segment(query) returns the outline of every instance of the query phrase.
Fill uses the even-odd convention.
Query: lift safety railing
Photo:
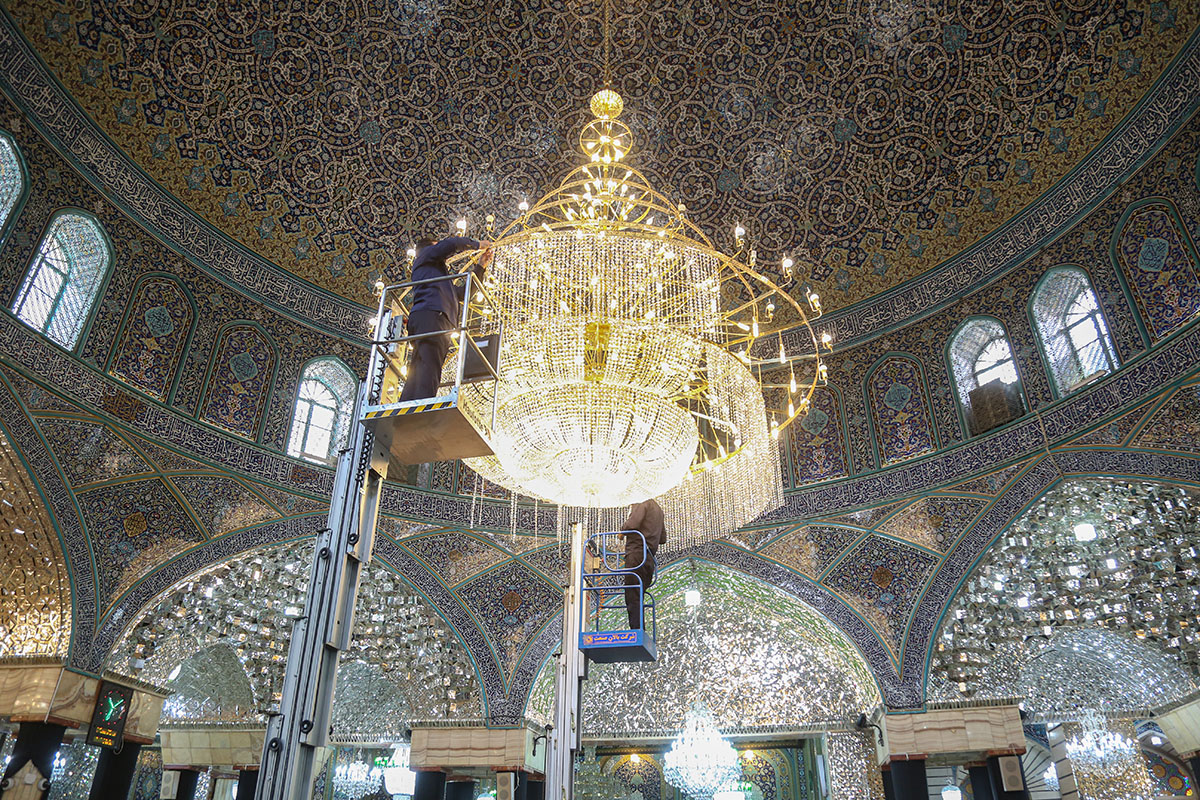
[[[396,404],[407,376],[411,349],[417,341],[450,334],[453,342],[446,360],[455,359],[454,381],[446,381],[444,370],[433,397],[444,396],[443,387],[451,386],[456,394],[464,384],[489,379],[499,381],[501,341],[503,337],[503,326],[495,313],[496,305],[485,284],[471,269],[460,273],[386,285],[380,295],[375,323],[375,334],[371,344],[369,372],[373,381],[368,394],[368,405],[376,407]],[[463,300],[457,328],[410,335],[395,335],[406,328],[415,288],[448,282],[452,284],[463,283]],[[497,339],[493,362],[476,341],[478,337],[495,335]],[[468,354],[473,352],[486,372],[484,376],[467,376]],[[491,401],[491,419],[488,425],[489,430],[494,426],[496,394],[493,389]]]
[[[655,598],[647,589],[641,576],[636,572],[655,556],[647,547],[644,534],[635,530],[595,533],[588,538],[581,578],[583,597],[580,610],[580,633],[619,630],[629,630],[623,623],[618,627],[603,627],[605,612],[627,612],[628,606],[625,600],[625,589],[636,588],[641,612],[642,629],[653,641],[657,638]],[[642,560],[634,566],[624,566],[627,536],[636,536],[642,545]],[[620,550],[610,547],[610,542],[616,542],[619,536]],[[626,581],[630,575],[634,580],[633,584]]]

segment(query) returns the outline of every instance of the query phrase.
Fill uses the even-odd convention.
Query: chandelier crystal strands
[[[663,773],[666,781],[694,800],[706,800],[739,777],[739,764],[736,750],[720,733],[708,708],[703,703],[694,703],[685,717],[684,730],[665,755]]]
[[[1115,761],[1129,757],[1139,752],[1139,746],[1132,739],[1110,729],[1104,717],[1098,712],[1093,710],[1084,714],[1080,721],[1082,730],[1077,736],[1067,739],[1065,743],[1066,753],[1073,763],[1091,770],[1104,769]]]
[[[826,376],[820,353],[832,347],[830,336],[817,337],[809,321],[820,313],[819,297],[810,293],[805,307],[753,268],[753,250],[744,263],[745,230],[736,228],[737,252],[724,254],[688,219],[685,206],[657,192],[640,172],[624,163],[633,135],[620,118],[624,101],[607,88],[590,99],[593,115],[579,139],[586,162],[568,174],[558,187],[532,205],[522,203],[520,216],[495,238],[486,288],[491,299],[482,333],[502,332],[499,381],[463,386],[459,401],[464,414],[491,429],[494,455],[465,460],[483,478],[517,493],[565,506],[610,509],[657,496],[682,544],[718,537],[781,503],[782,491],[776,438],[781,430],[808,409],[812,393]],[[767,410],[758,372],[791,368],[785,408]],[[781,331],[798,327],[806,332],[804,352],[785,352]]]
[[[1134,735],[1134,726],[1131,720],[1107,719],[1094,710],[1082,715],[1079,725],[1079,732],[1067,738],[1065,743],[1080,797],[1090,800],[1149,800],[1156,795],[1146,762],[1137,740],[1120,729]]]

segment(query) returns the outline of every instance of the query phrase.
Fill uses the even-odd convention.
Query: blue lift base
[[[647,635],[644,630],[617,630],[613,631],[601,631],[581,632],[579,646],[587,658],[594,662],[601,663],[630,662],[652,662],[657,660],[657,648],[655,640]]]

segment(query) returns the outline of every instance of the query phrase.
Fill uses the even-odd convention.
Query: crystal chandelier
[[[351,751],[347,750],[340,753],[350,758],[346,761],[342,761],[336,765],[333,778],[335,792],[348,797],[361,797],[382,788],[384,774],[383,769],[367,762],[367,756],[360,750]]]
[[[585,161],[544,198],[522,206],[519,218],[494,237],[494,257],[485,286],[490,301],[482,332],[503,332],[499,380],[462,387],[459,404],[465,414],[490,430],[494,455],[465,461],[485,479],[518,493],[566,506],[613,508],[656,496],[687,539],[716,537],[779,505],[782,495],[776,439],[781,429],[807,410],[813,390],[824,378],[821,347],[832,347],[828,336],[818,339],[808,320],[820,312],[819,299],[811,293],[805,307],[753,268],[754,252],[742,262],[745,230],[735,230],[738,249],[732,256],[719,251],[687,217],[685,206],[657,192],[640,172],[624,164],[633,134],[619,118],[624,101],[608,88],[591,98],[592,119],[579,138]],[[778,387],[783,408],[767,410],[758,373],[767,368],[790,371],[790,381]],[[783,328],[806,330],[804,352],[786,353],[782,343]],[[795,364],[803,362],[805,379],[797,380]]]
[[[664,757],[664,778],[669,783],[696,800],[712,797],[715,793],[737,778],[739,770],[737,753],[730,743],[720,735],[710,711],[701,703],[695,703],[689,710],[685,718],[684,730]]]
[[[1080,722],[1083,730],[1076,736],[1067,740],[1065,744],[1067,754],[1072,762],[1088,770],[1104,769],[1113,763],[1137,754],[1138,746],[1133,740],[1108,728],[1106,721],[1097,711],[1086,712]]]

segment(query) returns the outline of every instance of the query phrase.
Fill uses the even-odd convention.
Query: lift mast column
[[[586,662],[579,646],[579,637],[584,598],[581,585],[584,545],[584,532],[582,524],[575,522],[570,525],[571,539],[569,582],[564,588],[564,600],[561,653],[558,657],[553,725],[548,737],[549,747],[547,753],[546,800],[573,800],[574,764],[581,745],[580,718],[583,680],[586,676]]]

